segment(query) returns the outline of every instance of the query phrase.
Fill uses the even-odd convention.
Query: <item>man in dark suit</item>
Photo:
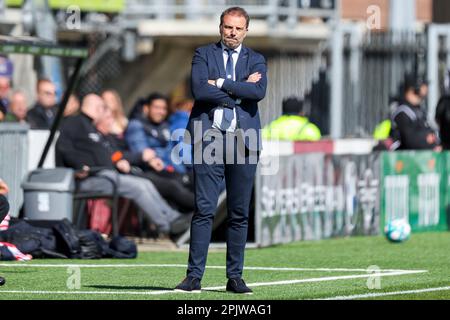
[[[37,87],[37,100],[33,108],[28,111],[27,117],[27,121],[30,125],[30,129],[34,129],[47,130],[51,128],[57,112],[57,107],[56,86],[51,80],[43,78],[38,80]]]
[[[186,132],[193,145],[194,175],[196,207],[191,226],[190,250],[187,277],[174,289],[178,291],[191,292],[200,291],[211,235],[213,218],[216,210],[218,198],[224,179],[226,183],[228,216],[227,237],[227,252],[226,275],[228,279],[226,290],[231,292],[251,294],[252,290],[248,288],[242,278],[244,259],[244,252],[247,236],[249,208],[255,174],[261,148],[260,129],[261,129],[257,103],[264,98],[267,84],[265,59],[262,55],[242,45],[248,30],[249,18],[245,10],[236,6],[226,10],[221,14],[220,25],[221,42],[198,48],[193,58],[191,76],[192,91],[195,101]]]

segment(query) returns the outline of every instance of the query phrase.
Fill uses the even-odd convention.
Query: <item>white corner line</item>
[[[412,274],[424,273],[429,271],[423,270],[414,270],[409,271],[400,271],[384,273],[380,272],[358,275],[334,276],[330,277],[324,277],[312,278],[293,280],[285,280],[270,282],[264,282],[250,283],[246,285],[250,287],[269,286],[274,286],[294,284],[302,283],[315,282],[332,281],[339,280],[354,279],[371,277],[380,276],[380,277],[387,276],[392,276]],[[218,287],[212,287],[201,289],[206,291],[211,290],[218,290],[225,289],[225,286]]]
[[[429,292],[442,291],[450,290],[450,286],[445,286],[447,287],[441,287],[421,289],[412,290],[398,291],[391,292],[373,293],[363,294],[344,296],[337,296],[333,297],[316,299],[317,300],[349,300],[369,298],[398,295],[417,294]]]

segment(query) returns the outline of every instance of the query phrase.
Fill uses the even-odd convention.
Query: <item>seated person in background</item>
[[[168,120],[170,127],[171,136],[175,132],[183,132],[183,137],[180,133],[178,141],[174,142],[174,149],[178,144],[182,144],[181,149],[180,156],[186,164],[185,165],[190,171],[191,165],[187,164],[192,162],[191,145],[183,142],[184,131],[185,131],[188,123],[190,114],[193,107],[194,101],[191,99],[184,99],[176,104],[173,111]]]
[[[50,129],[55,118],[57,112],[56,87],[50,80],[46,79],[39,79],[37,85],[37,101],[32,109],[28,111],[27,120],[30,125],[30,129]]]
[[[169,123],[165,120],[168,114],[168,101],[166,97],[160,94],[157,93],[150,95],[144,106],[143,115],[139,118],[131,120],[125,133],[125,138],[129,147],[132,152],[143,152],[144,149],[149,148],[153,149],[158,157],[163,161],[164,168],[172,168],[179,173],[186,173],[186,167],[182,164],[175,164],[171,159],[172,154],[173,144],[171,140]]]
[[[28,105],[26,96],[24,92],[19,90],[15,90],[17,91],[14,91],[11,97],[10,108],[10,112],[6,115],[5,120],[5,122],[13,122],[26,123],[27,117],[27,112],[28,110],[27,105]]]
[[[424,97],[421,91],[421,83],[413,76],[406,76],[404,84],[403,100],[391,115],[391,122],[392,128],[390,134],[393,141],[391,146],[391,150],[435,150],[439,150],[437,134],[429,125],[426,117],[426,113],[422,110],[421,105]]]
[[[141,153],[134,153],[129,151],[124,140],[111,133],[114,123],[114,118],[111,110],[107,107],[101,119],[97,122],[96,127],[98,131],[102,134],[105,140],[105,145],[110,151],[111,157],[118,158],[125,158],[133,167],[130,168],[130,173],[150,180],[155,186],[159,193],[174,207],[178,210],[184,213],[191,213],[194,209],[194,193],[190,190],[172,174],[160,175],[154,171],[159,170],[161,166],[160,164],[161,160],[157,158],[155,152],[150,149],[146,149]],[[144,166],[155,169],[152,171],[144,171],[140,169]]]
[[[303,111],[303,101],[297,97],[290,97],[283,100],[282,109],[282,116],[272,122],[263,128],[262,133],[262,137],[265,139],[285,140],[292,141],[317,141],[321,139],[321,133],[317,126],[310,122]]]
[[[110,89],[106,89],[108,90],[103,91],[102,95],[101,95],[107,107],[112,111],[113,121],[111,132],[111,134],[122,137],[126,129],[128,124],[128,120],[125,115],[121,98],[117,91]]]
[[[172,132],[178,129],[186,129],[187,123],[188,123],[190,114],[192,110],[193,106],[194,103],[192,99],[184,99],[176,104],[171,115],[170,115],[168,120],[170,127],[170,131]]]
[[[189,215],[183,215],[171,208],[161,196],[150,181],[146,179],[129,175],[131,168],[129,161],[125,158],[112,156],[109,143],[95,127],[99,123],[105,112],[105,105],[100,96],[93,94],[89,94],[83,100],[81,108],[81,114],[67,118],[62,125],[56,145],[56,152],[57,164],[79,170],[77,177],[81,179],[79,183],[79,191],[105,192],[107,194],[112,194],[112,186],[110,182],[100,177],[106,177],[117,182],[117,191],[120,196],[134,201],[157,227],[160,234],[165,235],[180,233],[186,230],[189,226]]]

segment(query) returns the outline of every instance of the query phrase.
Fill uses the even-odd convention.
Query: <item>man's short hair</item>
[[[250,18],[248,14],[245,9],[235,6],[237,7],[233,7],[229,8],[222,12],[221,16],[220,17],[220,26],[224,25],[223,24],[223,22],[224,16],[229,15],[234,15],[241,16],[245,17],[246,21],[246,28],[248,28],[250,20]]]
[[[156,92],[155,92],[153,93],[152,93],[145,99],[144,104],[147,104],[145,105],[150,106],[153,102],[155,100],[164,100],[167,104],[167,105],[169,104],[169,100],[168,97],[160,93]]]
[[[46,78],[39,78],[36,85],[36,90],[39,90],[40,85],[44,83],[49,83],[53,84],[53,83],[50,79]]]

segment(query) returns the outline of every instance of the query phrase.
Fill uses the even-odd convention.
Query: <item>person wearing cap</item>
[[[426,114],[422,108],[421,104],[426,94],[426,90],[422,87],[427,84],[412,76],[406,76],[403,88],[403,100],[391,114],[391,120],[392,128],[390,133],[393,143],[390,149],[395,150],[438,150],[439,146],[436,132],[430,126],[426,118]]]
[[[292,141],[317,141],[321,139],[321,134],[320,129],[307,118],[303,110],[303,101],[297,97],[290,97],[283,100],[282,116],[272,122],[263,129],[262,136],[265,139],[285,140]]]

